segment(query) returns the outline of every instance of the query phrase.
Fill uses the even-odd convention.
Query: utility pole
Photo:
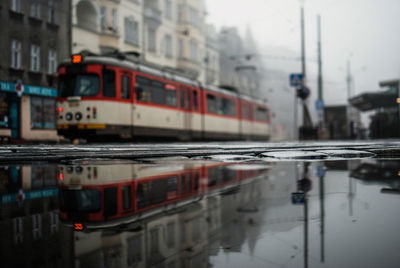
[[[324,126],[323,111],[323,80],[322,75],[323,77],[322,70],[322,58],[321,37],[321,18],[319,14],[317,17],[318,45],[318,102],[321,104],[319,112],[318,110],[319,122],[319,127],[321,131]]]

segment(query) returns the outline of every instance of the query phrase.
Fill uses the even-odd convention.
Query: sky
[[[223,26],[237,26],[243,33],[248,25],[252,28],[253,34],[259,45],[260,53],[266,55],[279,53],[275,48],[289,49],[296,55],[300,56],[300,10],[301,2],[304,2],[307,69],[307,75],[309,80],[316,80],[317,74],[317,14],[321,15],[322,52],[324,87],[324,99],[326,104],[344,104],[347,98],[346,84],[345,80],[347,64],[349,60],[354,83],[354,89],[356,94],[367,91],[379,91],[379,81],[395,79],[400,79],[400,0],[256,0],[206,0],[207,10],[207,21],[216,25],[218,30]],[[300,72],[300,61],[298,67],[294,72]],[[276,63],[270,61],[271,67]]]

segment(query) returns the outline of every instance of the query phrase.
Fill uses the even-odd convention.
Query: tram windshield
[[[93,189],[88,189],[84,190],[63,190],[60,196],[61,210],[71,212],[95,212],[100,211],[101,207],[101,202],[100,191]]]
[[[69,74],[60,76],[59,92],[59,97],[83,96],[95,96],[99,94],[100,88],[99,77],[96,75],[73,75]]]

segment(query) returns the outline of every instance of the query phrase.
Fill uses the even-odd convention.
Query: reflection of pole
[[[304,205],[304,244],[304,268],[308,268],[308,201],[307,194],[305,194]]]
[[[324,194],[325,196],[324,189],[324,178],[325,177],[321,176],[319,178],[319,187],[320,205],[320,209],[321,225],[320,229],[321,239],[320,250],[321,250],[320,254],[320,258],[322,263],[324,262],[324,229],[325,219],[324,200]]]
[[[349,175],[349,216],[353,216],[353,196],[354,198],[352,183],[352,179]]]

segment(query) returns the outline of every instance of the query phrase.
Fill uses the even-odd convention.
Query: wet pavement
[[[399,145],[396,141],[383,144],[359,143],[299,144],[295,143],[266,145],[262,144],[179,144],[163,145],[166,149],[162,157],[156,153],[162,146],[137,145],[127,146],[120,145],[60,146],[3,146],[0,156],[5,156],[8,149],[10,161],[0,165],[0,251],[1,267],[252,267],[399,267],[400,259],[397,247],[400,243],[399,227],[400,223],[400,159],[396,156]],[[57,153],[71,156],[60,160]],[[97,147],[98,153],[88,149]],[[118,159],[116,151],[123,154]],[[112,157],[106,157],[107,150]]]

